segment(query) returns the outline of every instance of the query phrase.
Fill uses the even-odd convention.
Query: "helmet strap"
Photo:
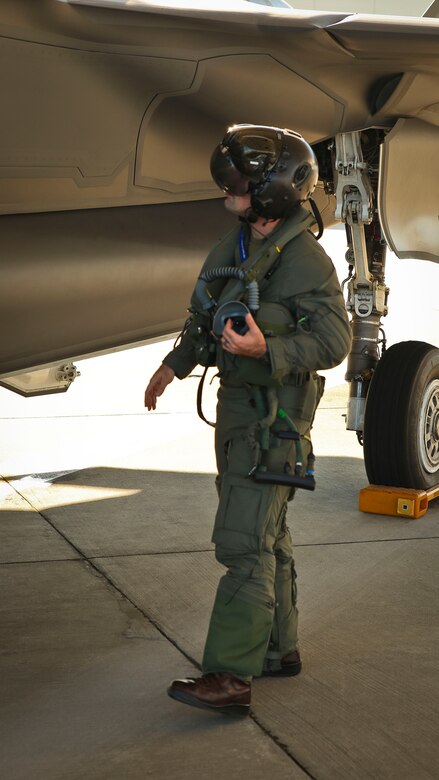
[[[314,215],[316,219],[317,224],[319,231],[317,235],[315,236],[316,240],[319,240],[323,234],[324,230],[324,226],[322,217],[316,203],[312,197],[309,197],[309,201]]]

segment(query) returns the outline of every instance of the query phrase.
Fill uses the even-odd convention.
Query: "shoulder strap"
[[[284,248],[288,243],[310,227],[316,222],[314,215],[310,213],[304,219],[282,232],[278,240],[273,241],[263,247],[262,250],[243,264],[243,270],[247,270],[247,279],[250,281],[255,281],[259,282],[264,278],[278,258]],[[270,241],[270,237],[268,237],[268,242]],[[248,267],[246,267],[248,261]]]
[[[246,282],[255,281],[260,282],[265,277],[279,257],[283,249],[290,241],[303,232],[311,227],[316,221],[313,214],[308,213],[304,219],[281,232],[279,236],[274,240],[270,240],[270,236],[261,248],[255,254],[251,256],[241,265],[241,269],[246,272]],[[222,303],[231,300],[237,299],[242,295],[244,287],[242,281],[227,287],[226,293],[221,295],[220,299]]]

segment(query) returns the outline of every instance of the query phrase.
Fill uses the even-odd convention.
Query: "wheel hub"
[[[426,389],[420,417],[420,452],[423,467],[430,473],[434,473],[439,467],[439,380],[435,379],[430,383]]]

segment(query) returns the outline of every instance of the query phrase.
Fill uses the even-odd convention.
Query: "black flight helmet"
[[[317,183],[318,177],[318,169],[317,160],[311,147],[300,134],[290,130],[263,126],[247,125],[233,125],[227,132],[223,140],[214,150],[211,160],[211,174],[217,185],[226,192],[236,195],[243,195],[249,192],[251,196],[251,207],[258,215],[270,219],[277,219],[291,215],[296,207],[310,197]]]

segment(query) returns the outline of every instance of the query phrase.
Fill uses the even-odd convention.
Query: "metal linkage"
[[[337,200],[335,218],[346,222],[350,211],[355,217],[355,221],[361,224],[366,224],[371,221],[373,214],[373,195],[369,177],[367,171],[367,164],[363,160],[360,132],[339,134],[335,137],[336,147],[336,172],[337,176],[336,191]]]
[[[80,374],[75,365],[70,362],[66,362],[59,365],[48,366],[43,368],[39,368],[29,371],[0,377],[0,385],[25,397],[29,397],[47,394],[65,392]]]
[[[389,291],[384,282],[385,245],[381,238],[380,226],[375,206],[374,189],[371,179],[368,162],[364,162],[360,132],[336,135],[336,196],[337,202],[335,216],[345,223],[349,247],[347,259],[356,269],[348,282],[347,310],[353,315],[351,322],[353,341],[347,367],[346,380],[350,382],[350,393],[346,418],[346,429],[356,430],[360,437],[363,430],[366,399],[369,382],[380,357],[378,344],[380,339],[381,319],[387,312],[387,297]]]

